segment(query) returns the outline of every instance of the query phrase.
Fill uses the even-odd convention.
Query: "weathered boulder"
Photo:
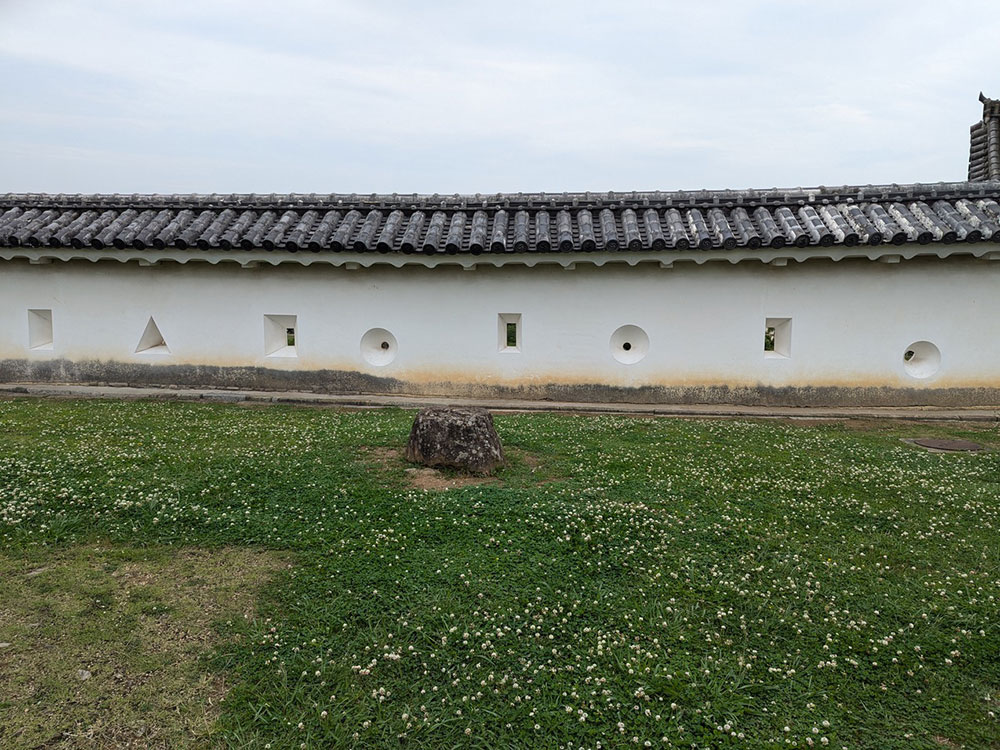
[[[486,409],[473,408],[432,407],[420,411],[414,420],[406,451],[407,460],[433,467],[449,467],[480,474],[488,474],[504,462],[502,446],[494,426],[492,415]]]

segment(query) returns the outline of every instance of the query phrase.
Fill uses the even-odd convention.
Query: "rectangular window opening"
[[[270,357],[297,357],[297,346],[296,342],[297,324],[296,315],[264,315],[264,334],[265,356]]]
[[[52,313],[51,309],[28,309],[28,340],[29,348],[33,350],[53,350],[53,334]]]
[[[498,348],[500,352],[520,352],[521,346],[522,329],[521,322],[521,314],[506,313],[508,314],[499,314],[498,319],[498,331],[499,335]]]
[[[766,318],[764,332],[764,358],[790,358],[791,333],[791,318]]]

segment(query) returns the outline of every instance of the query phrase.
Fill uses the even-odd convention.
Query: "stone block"
[[[494,426],[492,415],[486,409],[474,408],[433,407],[421,410],[414,420],[406,451],[406,460],[432,467],[448,467],[479,474],[489,474],[504,462],[502,446]]]

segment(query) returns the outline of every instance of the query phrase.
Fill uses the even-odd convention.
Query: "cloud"
[[[634,3],[625,10],[567,2],[505,4],[504,9],[447,0],[432,4],[295,1],[281,3],[101,0],[93,2],[8,3],[0,7],[0,62],[15,83],[0,92],[0,136],[53,149],[79,148],[107,166],[132,154],[150,155],[135,185],[107,186],[100,175],[122,170],[95,170],[89,189],[149,189],[177,179],[168,173],[177,158],[254,165],[218,175],[223,184],[236,178],[275,183],[303,178],[302,190],[329,189],[330,179],[357,190],[633,189],[952,179],[962,174],[967,125],[976,117],[978,88],[1000,88],[1000,74],[990,74],[990,40],[1000,29],[987,3],[961,6],[979,18],[961,38],[939,33],[953,9],[929,5],[848,2],[831,9],[790,3]],[[28,151],[7,152],[6,181],[33,179]]]

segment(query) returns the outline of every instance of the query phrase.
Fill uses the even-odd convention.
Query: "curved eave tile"
[[[837,189],[835,199],[814,200],[812,192],[790,197],[777,191],[740,194],[735,191],[693,194],[686,200],[640,194],[570,195],[547,202],[521,196],[456,196],[436,201],[429,197],[347,196],[0,196],[0,247],[71,247],[81,250],[138,249],[245,252],[260,249],[276,253],[418,255],[490,255],[596,253],[664,253],[753,251],[762,255],[780,249],[792,258],[810,248],[832,248],[842,254],[855,247],[1000,242],[1000,184],[993,189],[956,185]]]

